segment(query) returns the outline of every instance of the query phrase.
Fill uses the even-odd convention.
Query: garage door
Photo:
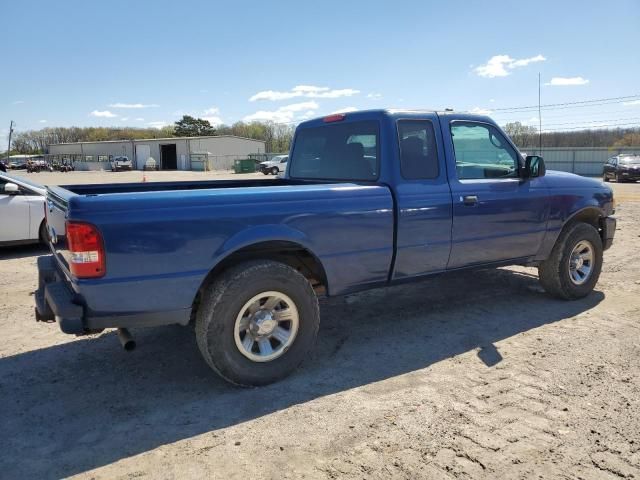
[[[150,145],[136,145],[136,168],[140,170],[144,169],[146,161],[150,156]]]

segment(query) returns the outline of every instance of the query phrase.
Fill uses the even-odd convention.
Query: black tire
[[[598,280],[601,271],[603,255],[602,241],[598,231],[592,225],[584,223],[574,223],[566,227],[561,233],[549,257],[539,265],[538,270],[540,283],[547,292],[555,297],[568,300],[578,299],[586,296],[593,290]],[[571,279],[569,266],[572,252],[579,242],[587,240],[593,247],[593,260],[591,273],[585,282],[579,285],[574,283]]]
[[[49,240],[49,236],[45,220],[43,220],[40,225],[39,230],[39,243],[43,245],[48,245]]]
[[[271,172],[274,175],[278,175],[279,173],[279,168],[277,167],[272,167]]]
[[[619,183],[623,183],[624,180],[622,178],[620,174],[616,174],[616,182]]]
[[[607,175],[605,174],[607,173],[603,174],[603,182],[609,182],[609,179]]]
[[[258,386],[270,384],[289,375],[307,358],[315,343],[319,326],[319,310],[317,297],[308,280],[299,272],[285,264],[268,260],[258,260],[247,262],[231,268],[223,273],[208,286],[203,294],[196,317],[196,337],[199,349],[208,365],[225,380],[236,385],[245,386]],[[269,291],[276,291],[284,293],[294,302],[299,314],[299,323],[297,333],[289,348],[277,358],[266,362],[253,361],[243,354],[236,344],[234,335],[236,318],[245,304],[256,295]]]
[[[269,171],[267,170],[263,170],[262,172],[265,176],[268,175],[269,175]]]

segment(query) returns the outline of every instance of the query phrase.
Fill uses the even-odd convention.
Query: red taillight
[[[328,123],[340,121],[344,120],[345,116],[345,114],[339,113],[340,114],[335,114],[329,115],[323,118],[323,122]]]
[[[68,221],[66,224],[66,236],[69,250],[71,254],[69,265],[71,273],[78,278],[94,278],[103,276],[105,273],[105,256],[103,244],[101,236],[96,227],[90,224]]]

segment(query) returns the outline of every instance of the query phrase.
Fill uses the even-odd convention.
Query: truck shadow
[[[321,301],[322,322],[317,350],[298,373],[277,384],[257,389],[236,389],[219,380],[201,360],[191,328],[173,327],[135,331],[138,349],[131,354],[121,350],[113,332],[0,359],[0,404],[3,445],[0,455],[0,470],[5,478],[56,478],[72,476],[174,442],[244,422],[321,397],[411,372],[417,382],[429,382],[429,365],[465,352],[478,350],[478,360],[490,368],[503,360],[495,342],[547,324],[570,318],[593,307],[603,300],[605,294],[598,292],[573,303],[554,300],[538,290],[536,276],[509,270],[481,270],[471,273],[451,274],[417,283]],[[36,328],[58,328],[40,325]]]
[[[37,244],[13,245],[0,247],[0,260],[14,259],[18,259],[42,255],[49,253],[48,249],[45,245]]]

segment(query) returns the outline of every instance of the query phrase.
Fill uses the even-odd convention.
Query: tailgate
[[[69,198],[75,195],[74,193],[59,187],[48,187],[46,197],[46,218],[49,241],[49,246],[60,266],[62,266],[66,275],[69,275],[69,269],[68,264],[70,256],[67,245],[66,234],[66,221],[68,214],[69,202]]]

